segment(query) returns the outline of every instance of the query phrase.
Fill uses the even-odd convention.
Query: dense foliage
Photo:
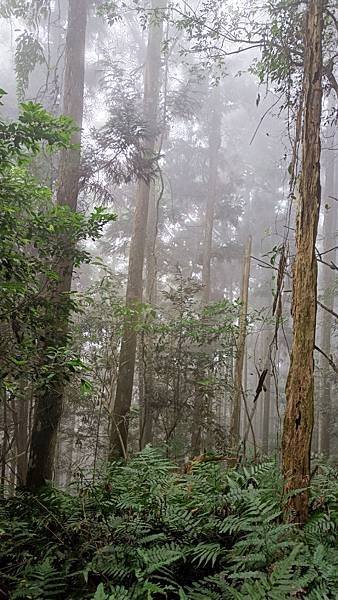
[[[319,466],[312,480],[310,520],[302,531],[281,521],[283,499],[279,467],[272,461],[259,465],[230,469],[225,467],[223,461],[213,460],[193,464],[186,474],[181,474],[175,466],[149,446],[126,464],[113,463],[94,481],[83,472],[79,473],[71,493],[50,488],[35,497],[22,493],[0,504],[0,568],[2,575],[1,589],[3,597],[47,599],[55,598],[108,600],[164,598],[177,598],[181,600],[258,599],[268,598],[281,600],[292,597],[323,600],[335,597],[338,568],[335,547],[337,523],[337,474],[329,467]]]
[[[78,307],[75,294],[64,294],[62,303],[52,295],[59,282],[58,265],[71,256],[76,267],[90,260],[90,255],[80,242],[100,236],[104,224],[116,217],[100,208],[95,210],[88,216],[83,213],[75,213],[66,206],[59,206],[53,202],[51,190],[37,180],[32,174],[32,160],[44,152],[56,151],[68,146],[73,126],[70,119],[64,117],[56,118],[52,116],[39,105],[29,102],[21,105],[21,113],[17,121],[0,120],[0,235],[1,239],[0,258],[0,318],[2,339],[1,344],[0,378],[2,389],[9,393],[9,399],[29,384],[41,384],[52,379],[57,369],[62,370],[64,376],[82,364],[69,348],[48,348],[50,359],[43,369],[41,361],[41,347],[46,331],[52,325],[56,312],[56,304],[65,315]],[[5,93],[0,89],[0,98]]]

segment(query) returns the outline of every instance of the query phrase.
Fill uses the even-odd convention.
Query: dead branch
[[[316,345],[315,345],[314,349],[327,359],[328,362],[336,374],[338,374],[338,368],[332,358],[333,357],[328,356],[321,348]]]
[[[338,314],[333,310],[329,308],[323,304],[317,299],[317,304],[324,310],[328,312],[337,319],[338,319]]]

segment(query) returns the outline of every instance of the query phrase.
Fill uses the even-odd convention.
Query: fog
[[[181,465],[203,452],[227,455],[231,446],[245,460],[250,457],[279,456],[286,399],[285,392],[292,342],[291,300],[300,166],[296,126],[301,78],[297,63],[285,77],[266,72],[267,50],[261,40],[270,17],[267,5],[254,14],[257,3],[168,3],[154,2],[88,2],[84,58],[84,105],[81,117],[81,156],[77,210],[88,217],[96,206],[116,214],[116,220],[105,224],[101,235],[79,243],[92,257],[73,269],[72,288],[81,306],[69,316],[70,347],[85,365],[66,378],[53,477],[58,484],[65,487],[80,469],[93,469],[115,451],[121,440],[123,454],[131,455],[150,443]],[[21,101],[39,103],[56,117],[65,113],[64,95],[82,87],[78,71],[67,71],[65,63],[79,47],[80,28],[69,29],[68,0],[1,2],[1,86],[6,92],[1,110],[4,121],[18,119]],[[324,83],[322,130],[322,201],[317,242],[319,302],[316,330],[315,371],[315,417],[311,454],[337,460],[338,444],[336,418],[337,382],[337,276],[336,257],[337,235],[337,140],[335,132],[337,99],[333,88]],[[19,475],[16,466],[16,421],[2,412],[3,476],[13,487]],[[51,189],[56,204],[60,185],[60,152],[34,159],[29,171]],[[28,458],[34,400],[27,391],[36,385],[26,373],[15,401],[27,402],[23,453]],[[67,28],[75,36],[72,50],[66,47]],[[73,12],[86,11],[86,3],[79,0]],[[290,22],[285,20],[286,39],[290,41]],[[293,33],[296,49],[300,47],[298,29]],[[4,436],[15,441],[5,450]]]

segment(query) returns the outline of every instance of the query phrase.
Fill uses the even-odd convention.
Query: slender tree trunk
[[[330,151],[326,163],[325,186],[325,200],[326,200],[324,217],[323,236],[324,241],[323,245],[324,259],[327,263],[335,262],[336,251],[328,252],[336,245],[337,211],[336,203],[332,198],[335,194],[334,159],[334,152]],[[319,431],[319,449],[326,459],[330,454],[330,433],[331,411],[331,368],[326,358],[321,355],[320,364],[321,368],[320,395],[320,403],[319,412],[320,416]],[[330,310],[334,310],[334,288],[335,276],[334,271],[327,266],[323,264],[323,278],[322,282],[324,294],[324,298],[323,302]],[[331,332],[333,319],[331,314],[327,311],[322,311],[322,325],[320,339],[320,346],[327,356],[331,356]]]
[[[241,399],[241,415],[243,415],[241,419],[240,426],[240,431],[239,436],[242,441],[243,439],[243,457],[246,458],[247,440],[244,441],[244,436],[246,429],[247,421],[247,417],[246,404],[248,404],[247,391],[247,384],[248,376],[247,378],[248,354],[248,346],[246,342],[245,346],[243,368],[243,376],[242,374],[243,381],[243,385],[242,389],[243,391]],[[228,443],[229,437],[228,435],[225,443]]]
[[[154,341],[151,333],[149,334],[145,333],[143,340],[142,358],[140,372],[140,377],[143,385],[141,402],[140,437],[140,449],[153,442],[153,421],[154,399],[154,371],[153,367]],[[156,303],[157,285],[156,279],[157,275],[156,250],[156,245],[158,222],[158,199],[154,182],[152,182],[150,191],[149,208],[149,214],[147,231],[146,250],[146,271],[145,302],[154,307]]]
[[[73,474],[74,470],[73,466],[74,450],[74,442],[75,434],[74,434],[76,422],[76,413],[74,408],[72,408],[72,412],[70,416],[69,431],[68,435],[67,448],[66,453],[67,451],[67,468],[65,478],[65,483],[68,487],[73,478]]]
[[[148,304],[152,304],[156,303],[157,291],[157,284],[156,280],[157,274],[156,244],[158,229],[158,214],[159,192],[154,182],[151,182],[150,186],[149,209],[149,215],[147,228],[146,251],[146,271],[145,294],[145,299]]]
[[[314,402],[314,365],[313,354],[315,342],[317,281],[317,267],[315,251],[321,196],[320,177],[320,163],[321,151],[320,134],[322,99],[322,43],[323,21],[323,0],[309,0],[307,5],[304,46],[304,80],[303,84],[304,102],[304,111],[302,141],[302,172],[300,186],[299,211],[297,219],[296,242],[296,254],[293,278],[293,339],[290,365],[286,388],[286,410],[284,420],[282,444],[282,456],[285,494],[290,494],[286,506],[286,519],[302,524],[306,522],[308,515],[308,488],[310,480],[310,453],[313,424]],[[303,492],[295,494],[295,490],[305,489]]]
[[[14,434],[15,435],[16,453],[17,480],[19,486],[23,486],[26,482],[27,470],[27,460],[29,440],[28,433],[29,405],[29,399],[22,393],[19,397],[13,412]]]
[[[17,474],[16,465],[16,453],[12,451],[11,454],[9,462],[9,494],[10,496],[14,496],[15,492],[16,482],[16,472]]]
[[[119,362],[119,370],[110,437],[110,456],[111,460],[127,457],[127,449],[129,418],[132,396],[137,344],[136,327],[142,297],[143,285],[143,272],[150,192],[151,183],[142,179],[138,183],[132,236],[130,245],[126,304],[131,312],[131,317],[126,318],[123,331]],[[154,134],[149,136],[145,144],[145,151],[149,158],[153,157],[156,146],[156,128],[160,87],[161,61],[161,46],[163,30],[163,19],[150,26],[144,77],[144,117],[154,130]],[[152,9],[164,9],[166,5],[166,0],[153,0]]]
[[[9,445],[9,433],[8,424],[7,405],[6,392],[1,390],[1,399],[3,406],[3,424],[2,428],[3,432],[3,436],[1,450],[1,457],[0,480],[0,496],[5,496],[6,468],[7,460]]]
[[[211,285],[211,267],[212,245],[215,206],[217,190],[217,176],[219,156],[219,151],[221,143],[221,138],[220,131],[221,127],[220,94],[218,86],[213,92],[211,100],[211,117],[209,137],[209,163],[208,186],[208,190],[204,230],[203,253],[202,280],[203,288],[202,295],[202,300],[204,307],[210,302]]]
[[[147,410],[148,406],[146,405],[145,394],[146,364],[145,366],[146,356],[146,342],[144,333],[142,333],[140,337],[138,348],[139,349],[138,372],[138,396],[140,408],[139,425],[139,447],[141,451],[147,443],[145,439],[146,437],[145,433],[146,423],[148,420]]]
[[[203,392],[202,386],[195,385],[195,400],[193,412],[192,426],[191,447],[191,456],[193,457],[197,456],[201,453],[202,441],[202,435],[203,421],[205,420],[206,412],[204,404],[205,400],[205,395]]]
[[[140,433],[140,448],[143,449],[147,444],[151,444],[153,442],[154,392],[153,352],[155,351],[153,341],[148,335],[146,347],[143,349],[146,363],[141,365],[139,377],[143,379],[142,386],[141,410]]]
[[[72,210],[76,212],[79,186],[81,129],[83,116],[85,53],[86,27],[87,21],[87,1],[69,0],[68,25],[66,43],[65,72],[63,102],[63,114],[72,117],[79,129],[72,137],[72,143],[77,144],[79,148],[63,151],[61,156],[59,174],[59,185],[57,195],[57,204],[67,206]],[[57,433],[62,414],[64,389],[62,373],[37,393],[26,485],[28,489],[35,490],[53,477],[53,473]],[[73,264],[72,251],[63,261],[58,270],[59,280],[51,294],[54,310],[53,322],[46,334],[45,347],[63,347],[67,343],[68,329],[68,319],[64,306],[64,299],[71,290]],[[69,245],[68,240],[63,241]]]
[[[267,368],[269,369],[265,379],[265,386],[263,406],[263,411],[262,434],[262,451],[264,455],[267,455],[269,451],[269,443],[270,421],[270,416],[271,394],[271,382],[270,365],[268,361]]]
[[[239,442],[240,432],[241,405],[243,381],[243,370],[245,353],[246,331],[246,325],[248,306],[249,283],[250,273],[251,252],[252,240],[250,235],[246,244],[243,265],[243,274],[241,292],[241,306],[239,320],[239,329],[237,345],[237,352],[235,364],[234,383],[234,392],[233,403],[230,426],[230,445],[233,450],[237,450]]]
[[[210,301],[211,289],[211,270],[212,244],[215,206],[217,191],[217,179],[219,152],[221,141],[220,131],[221,127],[220,92],[218,87],[213,90],[211,97],[211,117],[209,133],[209,163],[207,200],[205,214],[203,249],[202,280],[203,287],[202,292],[202,307],[207,306]],[[192,428],[191,449],[192,457],[201,454],[202,434],[205,424],[206,416],[209,422],[212,413],[212,401],[206,397],[204,386],[196,386],[195,402],[193,411]],[[201,371],[204,371],[203,358],[201,364]],[[209,431],[212,425],[209,423]],[[210,431],[208,438],[210,439]]]

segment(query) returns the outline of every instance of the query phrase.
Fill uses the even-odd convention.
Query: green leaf
[[[108,599],[108,595],[105,592],[104,587],[102,583],[101,582],[98,586],[94,596],[93,595],[93,600],[106,600]]]
[[[93,387],[92,383],[87,380],[83,379],[81,379],[80,391],[82,395],[86,396],[92,392],[93,388]]]

